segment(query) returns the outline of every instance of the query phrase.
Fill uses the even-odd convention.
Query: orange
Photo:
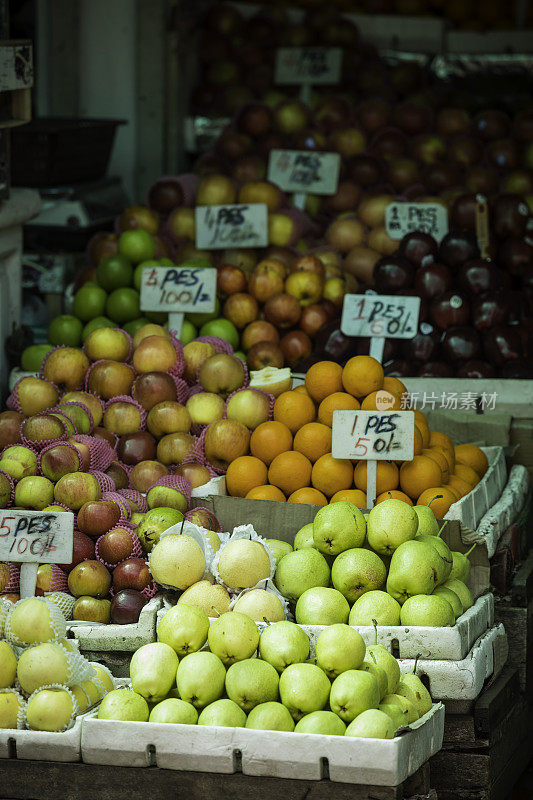
[[[291,449],[293,441],[292,433],[282,422],[276,421],[267,421],[259,425],[253,432],[250,439],[250,452],[256,457],[261,459],[265,464],[269,465],[276,456]]]
[[[416,499],[425,489],[440,485],[442,482],[442,472],[436,461],[424,455],[417,455],[411,461],[407,461],[403,463],[400,469],[400,487],[411,499]]]
[[[358,489],[347,489],[345,490],[341,490],[335,493],[331,498],[330,503],[343,501],[350,502],[362,509],[366,507],[366,493]]]
[[[419,429],[422,435],[423,443],[423,447],[427,448],[429,445],[430,437],[429,426],[426,419],[424,414],[419,410],[414,408],[413,412],[415,416],[415,424]]]
[[[455,468],[455,475],[466,482],[475,487],[480,480],[480,477],[476,471],[471,467],[460,463],[456,463]]]
[[[305,386],[305,384],[300,384],[293,389],[293,391],[304,394],[305,395],[309,397],[311,397],[310,396]]]
[[[257,486],[249,491],[246,496],[246,499],[266,500],[277,501],[285,501],[285,496],[278,488],[272,485],[267,484],[265,485]]]
[[[295,435],[293,445],[294,450],[301,452],[313,463],[318,460],[321,456],[331,451],[332,441],[332,431],[330,427],[319,422],[310,422],[303,426]]]
[[[414,430],[414,455],[419,455],[422,453],[423,447],[422,435],[420,430],[415,423]]]
[[[448,465],[448,470],[450,475],[454,472],[455,464],[455,456],[454,452],[443,446],[439,445],[435,446],[431,446],[431,449],[439,451],[443,454],[447,461]]]
[[[337,392],[342,391],[342,377],[343,371],[341,366],[335,362],[331,361],[321,361],[312,365],[308,370],[305,377],[305,386],[310,396],[318,403],[330,394]]]
[[[361,407],[359,403],[352,395],[342,392],[335,392],[324,399],[320,404],[318,411],[318,418],[321,423],[332,427],[333,415],[333,411],[338,410],[345,410],[350,411],[357,410]]]
[[[293,434],[301,428],[305,424],[312,421],[316,418],[316,409],[312,400],[302,393],[291,390],[284,392],[277,397],[274,405],[273,416],[275,421],[279,421],[285,424]]]
[[[398,488],[399,474],[398,467],[391,461],[377,461],[376,494],[380,494],[387,491]],[[359,461],[355,467],[354,472],[354,483],[357,488],[366,492],[367,484],[367,461]]]
[[[417,500],[417,505],[428,505],[432,510],[436,518],[442,519],[456,499],[453,493],[447,489],[447,487],[440,486],[438,487],[431,487],[423,491],[419,496]]]
[[[401,397],[408,394],[407,388],[398,378],[390,376],[385,376],[383,382],[383,389],[397,394]]]
[[[361,410],[377,410],[381,411],[394,410],[401,410],[401,400],[399,395],[382,389],[372,392],[364,398],[361,404]]]
[[[469,444],[463,444],[455,447],[455,458],[456,462],[471,467],[478,475],[483,476],[488,468],[488,459],[482,450],[477,446]]]
[[[448,482],[450,475],[448,462],[444,455],[443,450],[439,448],[430,448],[432,447],[423,449],[422,454],[423,455],[433,459],[438,465],[441,470],[442,476],[441,484],[442,483],[446,484]]]
[[[434,431],[430,430],[430,438],[429,445],[430,447],[439,446],[445,447],[454,453],[454,447],[453,442],[449,436],[439,431]]]
[[[412,506],[414,502],[404,492],[397,490],[389,490],[378,495],[376,499],[376,504],[384,501],[388,499],[397,499],[402,501]]]
[[[305,487],[295,491],[287,498],[287,502],[324,506],[328,504],[328,501],[325,495],[320,491],[311,487]]]
[[[283,491],[285,495],[290,495],[296,490],[310,485],[311,474],[312,466],[310,461],[302,453],[295,451],[287,451],[276,456],[270,465],[268,472],[268,478],[269,482]]]
[[[449,488],[456,490],[459,494],[461,498],[472,491],[473,486],[457,476],[454,472],[450,476],[448,484]]]
[[[360,355],[349,359],[342,372],[342,381],[345,391],[353,395],[358,398],[364,397],[372,392],[379,390],[383,385],[384,375],[382,366],[377,360],[369,356]]]
[[[462,496],[460,491],[456,488],[447,483],[445,487],[451,493],[452,493],[455,498],[455,502],[456,501],[460,500]]]
[[[229,495],[236,497],[245,497],[250,490],[267,482],[267,468],[263,461],[253,456],[242,456],[237,458],[229,464],[226,474],[226,486]]]
[[[350,461],[345,459],[334,459],[331,453],[327,453],[319,458],[313,466],[312,471],[312,485],[317,489],[323,492],[327,497],[331,497],[337,492],[352,487],[353,479],[352,465]]]

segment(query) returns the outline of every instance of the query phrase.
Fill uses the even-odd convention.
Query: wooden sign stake
[[[169,330],[175,331],[178,339],[180,338],[182,330],[184,318],[184,313],[180,312],[170,312],[168,315],[169,320],[168,324]]]
[[[366,506],[370,509],[374,506],[376,498],[377,474],[377,460],[369,460],[367,463],[367,478],[366,495],[367,499]]]
[[[37,562],[26,562],[21,564],[20,571],[20,598],[23,599],[35,596],[36,583],[39,564],[38,560]]]

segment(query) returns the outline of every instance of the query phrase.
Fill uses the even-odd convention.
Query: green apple
[[[365,710],[377,707],[380,701],[379,690],[376,678],[371,674],[363,670],[348,670],[337,677],[332,683],[330,697],[330,709],[339,716],[345,723],[349,723]]]
[[[198,335],[196,327],[188,320],[184,319],[182,324],[181,331],[178,338],[180,342],[184,345],[195,339]]]
[[[176,676],[176,684],[181,698],[198,709],[202,709],[222,696],[225,686],[226,671],[223,663],[216,655],[208,651],[200,651],[185,656],[179,663]]]
[[[316,662],[332,680],[345,671],[359,669],[363,662],[366,650],[366,645],[361,635],[352,628],[345,624],[333,624],[320,632],[316,644]]]
[[[274,556],[276,562],[276,566],[282,558],[286,554],[293,551],[293,547],[287,542],[277,539],[265,539],[266,543],[269,549]]]
[[[204,708],[200,714],[198,721],[198,725],[205,725],[221,727],[245,727],[246,721],[246,714],[236,703],[229,699],[219,699]]]
[[[278,695],[279,676],[275,668],[267,662],[257,658],[249,658],[232,664],[227,671],[225,684],[227,696],[248,714],[257,704],[277,701]]]
[[[102,316],[106,307],[107,293],[99,285],[86,283],[75,293],[73,300],[73,314],[85,323],[94,318]]]
[[[123,328],[129,335],[133,337],[137,331],[146,324],[150,324],[150,321],[146,315],[142,317],[138,317],[130,321],[123,324]],[[111,326],[116,328],[116,323],[111,321]]]
[[[367,526],[367,540],[371,548],[379,554],[392,555],[400,545],[415,538],[418,527],[418,517],[412,507],[400,500],[391,498],[378,504],[370,511]]]
[[[118,253],[134,264],[154,258],[155,246],[155,241],[153,237],[149,232],[142,228],[124,231],[119,237],[118,242]]]
[[[248,715],[245,727],[258,730],[268,730],[293,732],[295,725],[288,709],[280,703],[271,701],[262,703],[253,707]]]
[[[299,720],[294,728],[294,732],[299,733],[330,735],[345,735],[346,727],[345,723],[332,711],[324,710],[319,710],[306,715]]]
[[[172,647],[161,642],[147,644],[141,647],[134,653],[130,663],[130,676],[133,690],[150,702],[158,702],[166,697],[175,682],[178,665],[178,656]]]
[[[160,535],[167,529],[183,520],[183,514],[178,509],[167,507],[159,507],[150,510],[146,513],[142,521],[138,526],[136,530],[137,535],[145,552],[149,553],[160,539]]]
[[[359,548],[363,543],[365,538],[366,526],[362,512],[353,504],[345,501],[341,501],[323,507],[317,512],[313,524],[313,538],[315,547],[322,553],[330,555],[336,555],[351,548]]]
[[[441,585],[450,589],[456,593],[460,600],[464,611],[467,611],[473,604],[473,598],[466,584],[462,581],[454,578],[455,579],[449,579]]]
[[[200,650],[206,642],[209,628],[209,619],[206,613],[199,607],[183,603],[174,606],[166,612],[159,622],[157,633],[158,641],[163,642],[173,648],[180,658],[190,653]]]
[[[368,709],[357,716],[350,724],[347,728],[345,735],[353,737],[380,739],[393,739],[395,730],[393,721],[387,714],[377,709]]]
[[[323,555],[311,547],[306,547],[289,553],[283,557],[277,566],[274,581],[281,594],[290,600],[297,601],[306,590],[316,587],[328,587],[330,579],[330,569]]]
[[[397,601],[386,592],[379,590],[374,590],[365,593],[355,602],[350,611],[349,620],[349,625],[360,626],[371,626],[375,620],[378,626],[396,626],[400,624],[400,616],[401,606]]]
[[[220,658],[224,665],[228,666],[238,661],[250,658],[254,653],[259,643],[259,632],[255,622],[246,615],[238,612],[230,611],[223,614],[211,623],[208,634],[209,646],[212,652]]]
[[[387,689],[387,693],[390,694],[394,692],[398,683],[400,675],[400,669],[397,661],[394,657],[384,646],[378,644],[374,644],[367,647],[366,658],[367,661],[371,660],[386,671],[388,680]]]
[[[458,551],[452,551],[452,558],[453,562],[451,572],[447,579],[457,579],[465,583],[469,578],[471,566],[468,557],[469,555],[476,546],[475,543],[465,554]]]
[[[347,623],[350,609],[346,599],[337,589],[319,586],[305,591],[297,601],[295,612],[296,623],[304,625],[332,625],[336,623]]]
[[[294,720],[298,721],[304,716],[314,711],[322,710],[327,703],[330,692],[330,681],[320,667],[307,663],[289,665],[280,676],[279,687],[280,698],[283,705],[287,707]]]
[[[288,621],[280,621],[267,626],[261,634],[259,644],[259,654],[262,659],[272,665],[280,674],[291,664],[305,662],[309,655],[309,639],[306,633],[295,623]]]
[[[433,594],[443,598],[445,600],[451,605],[456,620],[463,614],[464,610],[461,602],[457,594],[450,589],[444,586],[438,586],[434,589]]]
[[[346,598],[352,604],[367,591],[380,589],[386,582],[387,571],[382,559],[373,551],[362,548],[352,548],[339,554],[334,561],[331,572],[331,579],[333,586],[343,594]]]
[[[132,690],[125,688],[113,690],[105,695],[99,707],[98,714],[98,719],[109,719],[127,721],[134,721],[147,722],[149,718],[149,707],[144,697]]]
[[[363,661],[359,669],[370,673],[376,678],[378,685],[380,698],[383,698],[387,694],[388,688],[388,677],[387,673],[382,666],[379,665],[372,655],[371,655]]]
[[[215,303],[215,308],[213,312],[209,313],[190,313],[186,315],[186,319],[198,328],[199,328],[207,322],[216,318],[218,318],[221,310],[220,302],[218,298],[216,298]]]
[[[455,616],[452,607],[449,602],[440,596],[420,594],[411,597],[403,604],[401,612],[401,625],[418,627],[419,626],[434,627],[455,626]]]
[[[437,584],[441,558],[435,549],[425,542],[410,540],[400,545],[394,552],[390,564],[386,587],[388,593],[402,605],[408,598],[415,595],[430,594]]]
[[[36,692],[29,698],[26,710],[26,724],[29,729],[33,730],[53,732],[59,732],[64,730],[70,721],[75,709],[75,704],[69,692],[64,689],[47,687]]]
[[[38,372],[45,357],[54,347],[51,343],[45,343],[43,344],[31,345],[23,350],[21,357],[21,368],[26,371],[33,372]]]
[[[17,658],[13,649],[6,641],[0,640],[0,689],[8,688],[12,686],[15,680],[17,672]]]
[[[448,578],[452,567],[453,561],[451,551],[447,544],[438,536],[434,536],[425,534],[418,534],[415,538],[416,541],[423,541],[433,546],[441,558],[437,560],[438,564],[437,571],[437,585],[444,583]]]
[[[439,532],[439,526],[431,507],[424,505],[416,505],[412,507],[418,518],[418,528],[417,533],[426,535],[437,536]]]
[[[408,714],[408,710],[402,710],[398,705],[381,703],[377,708],[387,714],[393,722],[395,731],[396,731],[400,728],[408,725],[407,718]]]
[[[313,523],[309,523],[304,526],[296,533],[294,541],[294,550],[305,548],[314,548],[313,527]]]
[[[89,335],[95,330],[104,327],[109,327],[113,328],[116,327],[116,323],[111,320],[107,317],[103,316],[99,316],[92,319],[87,322],[83,328],[82,335],[82,339],[84,342]]]
[[[74,347],[81,345],[82,339],[83,324],[80,319],[76,316],[66,314],[55,317],[51,322],[48,328],[48,339],[51,344],[56,345],[68,345]]]
[[[381,704],[382,706],[395,705],[405,714],[405,724],[409,725],[417,720],[419,716],[415,706],[413,702],[405,697],[396,693],[390,693],[384,697]]]
[[[27,509],[40,510],[53,503],[54,497],[54,484],[46,477],[32,475],[21,478],[15,487],[15,496],[14,505]]]
[[[132,279],[125,283],[121,283],[117,286],[110,287],[113,289],[125,285],[130,285],[132,282],[135,289],[140,292],[141,291],[142,277],[143,269],[164,266],[157,259],[148,259],[138,263],[134,270],[132,272]]]
[[[6,448],[2,454],[2,460],[4,461],[8,460],[18,462],[23,468],[23,477],[34,475],[37,471],[37,455],[28,447],[20,445],[13,445]]]
[[[149,722],[162,723],[191,724],[196,724],[198,720],[198,713],[193,705],[180,699],[172,698],[168,698],[154,705],[150,713]]]
[[[412,673],[406,673],[401,675],[395,693],[411,701],[414,705],[420,718],[431,710],[432,706],[432,702],[431,695],[418,676]]]
[[[230,320],[223,318],[217,318],[206,322],[200,327],[200,336],[214,336],[223,339],[229,343],[235,351],[239,345],[239,333],[236,327]]]

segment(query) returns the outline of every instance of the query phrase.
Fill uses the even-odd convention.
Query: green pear
[[[261,633],[259,644],[259,654],[262,659],[271,664],[280,673],[291,664],[305,662],[309,655],[309,639],[306,633],[295,623],[288,621],[280,621],[267,626]]]
[[[277,701],[278,695],[279,676],[275,668],[269,663],[257,658],[250,658],[232,664],[227,671],[225,685],[227,695],[232,700],[247,714],[256,706],[263,703]]]
[[[366,661],[371,659],[385,670],[388,679],[387,692],[389,695],[395,691],[400,675],[400,669],[398,663],[392,654],[383,646],[376,643],[367,647]],[[376,639],[377,637],[377,628],[376,630]]]
[[[406,710],[402,710],[398,705],[381,703],[377,708],[387,714],[391,719],[394,725],[395,731],[396,731],[400,728],[408,725],[407,719],[408,713]]]
[[[2,460],[17,461],[23,468],[23,473],[21,477],[24,477],[36,474],[37,470],[38,459],[36,453],[29,448],[21,445],[14,445],[6,448],[2,453]]]
[[[180,658],[188,654],[200,650],[206,642],[209,628],[209,619],[206,613],[199,607],[183,603],[170,608],[161,619],[157,629],[157,640],[171,646]]]
[[[294,541],[294,550],[306,548],[314,547],[313,528],[313,523],[309,523],[304,526],[296,533]]]
[[[279,685],[280,698],[283,705],[287,707],[293,719],[297,721],[307,714],[323,709],[328,700],[330,692],[330,682],[321,668],[313,664],[299,663],[288,666],[280,676]]]
[[[188,535],[182,535],[174,533],[168,533],[157,542],[153,547],[150,560],[150,570],[155,582],[174,588],[184,590],[201,580],[205,572],[206,562],[204,554],[200,546],[195,539]]]
[[[8,688],[12,686],[15,680],[17,673],[17,658],[14,651],[10,645],[5,641],[0,640],[0,689]]]
[[[149,722],[162,723],[189,724],[196,724],[198,720],[198,713],[193,705],[180,699],[172,698],[168,698],[154,705],[150,713]]]
[[[265,539],[266,543],[269,549],[274,556],[277,565],[283,556],[290,552],[292,552],[293,548],[289,543],[281,540],[275,539]]]
[[[460,600],[464,611],[467,611],[473,604],[473,598],[468,588],[464,582],[457,579],[448,579],[443,585],[456,593]]]
[[[401,606],[391,595],[384,591],[378,590],[374,590],[365,593],[355,602],[350,611],[349,620],[349,625],[360,626],[372,626],[374,619],[378,626],[396,626],[400,624],[400,616]]]
[[[401,624],[407,626],[446,627],[455,625],[455,616],[452,607],[448,601],[437,595],[430,595],[421,594],[414,595],[406,600],[402,607],[401,614]]]
[[[149,702],[158,702],[164,699],[174,684],[179,661],[176,653],[172,647],[161,642],[157,642],[143,645],[134,653],[130,663],[130,676],[133,690],[142,696]]]
[[[476,546],[475,543],[465,554],[458,551],[452,551],[453,565],[448,579],[457,579],[465,583],[469,578],[471,566],[468,557],[469,555]]]
[[[281,594],[290,600],[295,601],[308,589],[319,586],[328,587],[330,579],[330,569],[323,555],[311,547],[297,549],[283,557],[277,566],[274,581],[276,586]]]
[[[285,706],[278,702],[265,702],[255,706],[250,712],[246,721],[245,727],[250,729],[263,730],[283,731],[290,732],[294,730],[295,724],[289,711]]]
[[[444,586],[437,586],[433,592],[433,594],[441,597],[449,602],[452,608],[456,620],[462,615],[464,610],[461,602],[457,594],[450,589]]]
[[[74,712],[75,705],[69,692],[64,689],[48,687],[35,692],[29,699],[26,709],[26,724],[29,729],[38,731],[59,732],[64,730],[70,721]]]
[[[426,535],[437,536],[439,532],[439,526],[434,514],[434,513],[430,507],[426,505],[414,505],[413,509],[417,515],[418,519],[418,529],[417,533]]]
[[[305,591],[299,598],[296,604],[295,613],[296,623],[303,625],[332,625],[336,623],[347,623],[350,609],[348,602],[344,596],[337,589],[319,586]]]
[[[380,557],[371,550],[360,548],[351,548],[340,553],[334,561],[331,572],[331,579],[333,586],[343,594],[349,602],[353,603],[366,592],[379,589],[385,584],[387,573],[386,567]]]
[[[368,672],[361,670],[348,670],[337,677],[331,685],[330,700],[330,707],[345,723],[349,723],[365,710],[377,707],[380,701],[379,690],[376,678]]]
[[[333,624],[320,632],[316,644],[316,662],[332,680],[343,672],[352,669],[359,669],[363,662],[366,650],[366,645],[361,635],[352,628],[345,624]]]
[[[425,542],[411,540],[400,545],[394,553],[392,557],[387,580],[387,592],[402,605],[410,596],[431,593],[437,584],[438,572],[440,565],[441,557],[433,547]]]
[[[254,621],[246,615],[239,612],[230,611],[223,614],[211,623],[208,634],[209,647],[214,654],[218,656],[226,667],[238,661],[250,658],[254,653],[259,643],[259,631]]]
[[[14,504],[23,508],[34,510],[41,510],[52,503],[54,499],[54,484],[45,477],[32,475],[23,478],[19,480],[15,487]]]
[[[244,727],[246,723],[246,715],[240,707],[230,699],[219,699],[204,708],[200,714],[198,721],[198,725],[205,725],[221,727]]]
[[[191,704],[197,709],[202,709],[220,698],[224,692],[225,685],[226,671],[223,663],[216,655],[208,651],[200,651],[185,656],[180,662],[177,670],[176,679],[177,688],[181,699]]]
[[[391,498],[378,504],[370,511],[367,526],[367,539],[369,544],[378,554],[391,555],[396,551],[399,546],[408,541],[414,539],[418,529],[418,517],[412,507],[400,500]]]
[[[136,529],[136,533],[145,552],[148,554],[159,541],[161,533],[183,520],[183,514],[177,509],[165,507],[158,507],[147,512]]]
[[[313,538],[315,547],[322,553],[330,555],[336,555],[351,548],[359,548],[365,540],[366,526],[362,512],[353,503],[341,501],[323,507],[317,512],[313,524]]]
[[[149,718],[149,708],[145,698],[134,691],[126,688],[122,688],[113,690],[105,695],[99,707],[98,714],[98,719],[104,719],[147,722]]]
[[[357,718],[353,720],[347,728],[345,735],[354,737],[380,739],[393,739],[395,730],[393,721],[388,715],[378,709],[369,709],[359,714]]]
[[[444,583],[448,578],[451,571],[453,561],[451,551],[447,544],[438,536],[423,534],[417,534],[414,541],[422,541],[432,545],[441,558],[437,560],[437,585]]]
[[[62,647],[56,643],[46,642],[24,650],[20,655],[17,666],[17,678],[22,690],[29,695],[43,686],[53,684],[66,684],[69,678],[70,670],[68,656]]]
[[[345,723],[332,711],[322,710],[312,712],[301,718],[297,723],[294,732],[299,733],[330,735],[345,735],[346,727]]]
[[[412,673],[406,673],[401,675],[395,693],[411,701],[414,705],[420,718],[431,710],[432,706],[432,699],[430,693],[416,674]]]
[[[387,693],[388,689],[388,675],[384,668],[375,661],[373,656],[371,653],[369,657],[365,659],[359,668],[371,674],[377,679],[380,698],[384,697]]]
[[[0,729],[17,728],[17,724],[19,713],[22,714],[24,710],[25,702],[21,695],[17,693],[15,689],[7,689],[3,692],[0,692]]]
[[[396,693],[390,693],[384,697],[381,705],[396,705],[401,711],[405,713],[405,723],[403,724],[409,725],[417,720],[419,717],[417,710],[413,702],[405,697]]]

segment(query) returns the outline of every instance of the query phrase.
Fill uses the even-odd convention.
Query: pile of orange
[[[239,457],[229,465],[226,476],[228,494],[240,497],[323,505],[341,500],[351,501],[360,508],[366,507],[366,461],[336,459],[332,458],[332,417],[335,410],[377,409],[377,393],[384,389],[389,395],[388,406],[392,409],[402,409],[402,395],[407,394],[407,389],[398,378],[385,377],[380,363],[370,356],[355,356],[348,361],[344,368],[332,361],[322,361],[315,364],[307,371],[304,384],[279,395],[274,404],[273,420],[262,423],[251,434],[250,455]],[[452,504],[470,492],[483,476],[488,466],[487,458],[481,449],[474,445],[455,445],[445,433],[430,430],[424,413],[414,409],[414,459],[405,462],[377,461],[377,502],[393,497],[412,504],[430,505],[436,517],[443,517]]]

